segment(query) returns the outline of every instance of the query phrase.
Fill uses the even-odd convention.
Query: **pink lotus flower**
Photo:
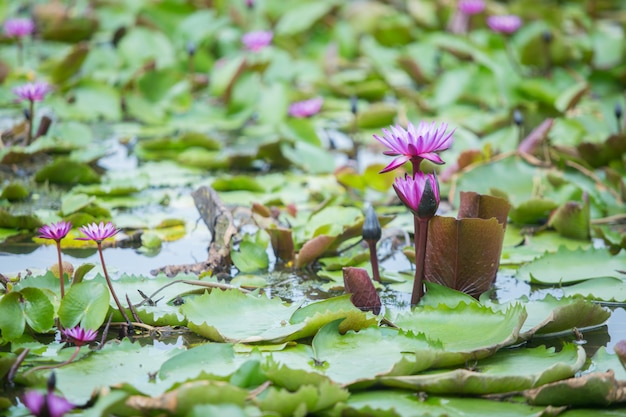
[[[78,347],[82,346],[86,344],[95,340],[97,336],[97,332],[91,329],[86,330],[79,326],[69,329],[65,329],[63,332],[67,339],[73,343]]]
[[[49,225],[45,225],[39,229],[39,238],[48,239],[59,241],[65,237],[69,232],[71,230],[72,226],[71,222],[61,221],[57,223],[53,223]]]
[[[5,21],[4,26],[4,32],[6,36],[12,38],[12,37],[21,38],[29,35],[33,33],[35,28],[35,25],[32,19],[28,18],[13,18]]]
[[[63,397],[58,396],[53,393],[56,382],[56,378],[53,371],[48,380],[47,387],[47,393],[44,394],[36,391],[30,391],[25,394],[22,399],[24,404],[35,417],[62,417],[71,410],[76,407]]]
[[[246,49],[254,52],[258,52],[270,44],[273,38],[273,31],[253,31],[247,33],[242,36],[242,42]]]
[[[316,114],[320,111],[323,104],[323,97],[316,97],[311,99],[295,102],[290,105],[288,110],[288,114],[296,118],[306,118],[312,116]]]
[[[400,177],[396,178],[393,187],[400,199],[418,219],[428,219],[434,216],[437,210],[440,201],[439,186],[435,175],[431,173],[426,175],[422,172],[417,172],[413,175],[406,174],[404,178]]]
[[[27,83],[23,85],[17,87],[13,89],[13,93],[17,95],[19,100],[27,100],[31,102],[42,101],[47,93],[51,91],[51,86],[46,82],[36,82],[34,83]]]
[[[77,238],[77,240],[92,240],[97,243],[101,243],[102,241],[115,235],[121,230],[116,228],[111,222],[97,224],[95,222],[78,229],[87,236],[85,237]]]
[[[520,17],[515,15],[502,15],[498,16],[489,16],[487,19],[487,25],[495,32],[507,34],[511,34],[518,30],[522,26],[522,21]]]
[[[459,11],[466,15],[471,15],[478,14],[484,11],[485,7],[485,3],[484,0],[459,0],[458,7]]]
[[[413,163],[414,168],[418,168],[422,160],[425,159],[437,164],[443,164],[444,162],[437,153],[449,148],[452,144],[454,130],[447,132],[448,124],[442,123],[438,128],[434,122],[430,124],[421,121],[417,128],[410,122],[406,130],[399,126],[391,126],[390,130],[382,129],[384,136],[373,135],[377,140],[390,149],[383,153],[389,156],[398,156],[380,172],[382,173],[390,171],[399,167],[409,160]]]

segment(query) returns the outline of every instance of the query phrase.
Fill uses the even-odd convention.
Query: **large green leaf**
[[[391,320],[403,330],[424,333],[429,339],[441,342],[445,351],[452,353],[459,353],[459,357],[455,357],[456,361],[468,354],[475,359],[483,358],[492,354],[500,348],[512,344],[517,341],[522,326],[527,316],[525,309],[521,304],[512,305],[504,312],[495,312],[490,308],[477,304],[469,304],[461,303],[452,308],[441,304],[437,307],[427,306],[415,308],[412,312],[401,314]],[[444,362],[439,366],[447,366]],[[451,359],[447,356],[446,361]]]
[[[626,255],[620,254],[613,256],[606,250],[592,248],[585,250],[581,249],[571,250],[561,247],[556,253],[547,253],[543,256],[522,266],[517,272],[516,277],[521,280],[546,285],[564,285],[578,282],[592,278],[601,278],[605,277],[626,278],[622,272],[626,263]]]
[[[577,284],[567,286],[561,289],[565,296],[572,296],[579,295],[592,300],[611,302],[617,302],[622,303],[626,302],[626,287],[622,279],[610,277],[606,277],[604,278],[596,278],[583,281]]]
[[[423,399],[411,392],[398,390],[378,390],[353,394],[346,403],[339,408],[344,410],[344,415],[378,416],[385,417],[421,417],[425,416],[452,417],[475,417],[496,416],[519,417],[536,417],[542,415],[544,408],[517,403],[474,398],[429,396]]]
[[[551,382],[571,377],[584,365],[586,358],[584,349],[580,346],[573,344],[567,344],[557,353],[554,348],[541,347],[528,349],[521,348],[515,349],[504,349],[492,356],[479,361],[470,369],[460,369],[424,372],[417,375],[389,377],[381,378],[381,382],[385,385],[437,394],[483,395],[497,393],[514,392],[539,386]]]
[[[279,298],[272,298],[250,294],[244,294],[237,290],[214,290],[209,293],[191,299],[182,306],[181,310],[187,318],[189,328],[193,331],[212,340],[218,341],[245,342],[278,341],[286,339],[292,334],[304,328],[305,323],[290,324],[289,319],[298,307],[298,304],[287,305]]]
[[[168,388],[168,384],[157,381],[150,382],[150,374],[156,374],[162,364],[179,351],[175,346],[143,346],[125,339],[120,342],[109,343],[100,350],[85,357],[55,370],[58,390],[70,401],[76,404],[82,404],[88,401],[95,390],[122,383],[131,384],[135,389],[150,395],[160,394]],[[38,371],[47,373],[50,371]]]
[[[82,328],[89,329],[98,329],[103,323],[106,318],[109,308],[109,290],[107,286],[99,282],[89,281],[84,281],[70,287],[61,302],[59,309],[59,319],[62,325],[67,328],[71,328],[80,324]]]

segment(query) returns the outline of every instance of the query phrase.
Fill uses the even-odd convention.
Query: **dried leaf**
[[[194,191],[192,195],[195,204],[205,223],[211,232],[212,240],[209,248],[208,267],[214,269],[224,269],[230,265],[230,244],[232,236],[236,233],[236,229],[233,223],[232,213],[223,204],[215,191],[211,187],[203,186]]]

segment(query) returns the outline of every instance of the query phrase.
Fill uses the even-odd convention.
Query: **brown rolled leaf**
[[[582,159],[594,168],[602,167],[607,165],[614,160],[620,160],[626,152],[626,133],[619,133],[610,136],[604,143],[594,143],[584,142],[579,144],[576,148],[577,152]]]
[[[296,267],[301,268],[313,262],[325,252],[337,238],[326,235],[320,235],[305,243],[299,251],[296,261]]]
[[[257,214],[263,217],[269,218],[272,214],[270,208],[260,203],[256,202],[255,201],[252,205],[252,212]]]
[[[511,206],[505,199],[488,195],[482,195],[475,192],[460,192],[460,202],[458,214],[458,218],[473,218],[488,219],[495,217],[501,225],[505,226],[507,221],[508,215]]]
[[[266,229],[266,231],[269,235],[273,251],[276,257],[286,262],[292,261],[295,255],[293,238],[291,230],[280,227],[271,227]]]
[[[547,136],[549,132],[553,125],[554,119],[548,118],[537,127],[525,138],[521,142],[518,147],[518,151],[522,153],[531,154],[536,150],[539,145]]]
[[[371,311],[376,315],[380,313],[382,304],[379,296],[366,270],[361,268],[345,267],[343,270],[344,285],[346,293],[351,294],[351,301],[356,307],[364,311]]]
[[[504,236],[504,228],[495,217],[489,219],[473,218],[456,219],[451,217],[445,217],[435,216],[430,220],[429,225],[424,274],[427,281],[434,282],[464,292],[477,298],[492,286],[496,278]]]

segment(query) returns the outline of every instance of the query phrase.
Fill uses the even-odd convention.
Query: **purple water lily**
[[[49,377],[48,382],[47,393],[43,393],[36,391],[29,391],[23,396],[22,400],[24,404],[35,417],[62,417],[67,413],[76,407],[66,399],[62,397],[58,396],[53,393],[56,381],[55,374],[53,373]]]
[[[56,242],[58,257],[58,263],[60,282],[60,288],[61,298],[64,298],[64,278],[63,265],[61,255],[61,248],[60,244],[61,240],[67,236],[72,227],[71,222],[61,221],[59,222],[42,226],[39,230],[40,238],[53,240]]]
[[[382,173],[390,171],[399,167],[408,161],[412,161],[414,172],[418,172],[421,161],[425,159],[437,164],[443,164],[444,162],[437,153],[449,148],[453,142],[453,138],[454,130],[448,132],[448,125],[442,122],[438,127],[434,121],[430,124],[421,121],[417,128],[413,124],[409,123],[407,129],[397,126],[391,126],[390,130],[386,129],[382,129],[384,136],[373,135],[373,137],[390,149],[384,152],[385,155],[397,157],[380,172]]]
[[[12,18],[6,20],[4,24],[4,32],[7,37],[14,38],[12,37],[19,38],[25,37],[32,34],[35,29],[35,25],[33,20],[29,18]]]
[[[63,333],[69,341],[78,347],[82,346],[91,342],[95,340],[97,336],[97,331],[90,329],[84,329],[80,326],[76,326],[76,327],[64,330]]]
[[[495,32],[506,34],[511,34],[517,31],[522,25],[522,21],[520,17],[516,15],[498,15],[494,16],[489,16],[487,19],[487,25]]]
[[[51,91],[51,86],[46,82],[39,81],[41,82],[27,83],[17,87],[13,89],[13,93],[17,96],[19,100],[27,100],[33,102],[37,101],[41,101],[45,98],[46,94]]]
[[[257,52],[270,45],[273,38],[273,31],[261,31],[254,31],[246,33],[242,37],[242,42],[247,50]]]
[[[104,275],[112,296],[120,312],[127,323],[131,323],[115,292],[104,262],[102,247],[102,241],[108,238],[115,236],[120,230],[115,227],[111,222],[103,223],[105,222],[95,223],[95,222],[78,229],[87,236],[85,237],[77,238],[77,240],[92,240],[97,244]]]
[[[429,219],[435,214],[439,205],[440,198],[438,182],[434,173],[426,174],[422,172],[417,172],[412,175],[407,175],[395,179],[393,187],[400,199],[415,216],[421,219]]]
[[[76,240],[92,240],[97,243],[101,243],[101,242],[106,239],[114,236],[121,230],[116,228],[111,222],[104,223],[105,222],[93,223],[82,227],[78,229],[87,236],[78,238]]]
[[[323,104],[323,97],[316,97],[310,99],[296,102],[292,103],[289,107],[288,112],[289,115],[296,118],[305,118],[310,117],[316,114],[320,111]]]
[[[460,0],[458,4],[458,10],[466,15],[472,15],[482,13],[485,9],[485,0]]]

